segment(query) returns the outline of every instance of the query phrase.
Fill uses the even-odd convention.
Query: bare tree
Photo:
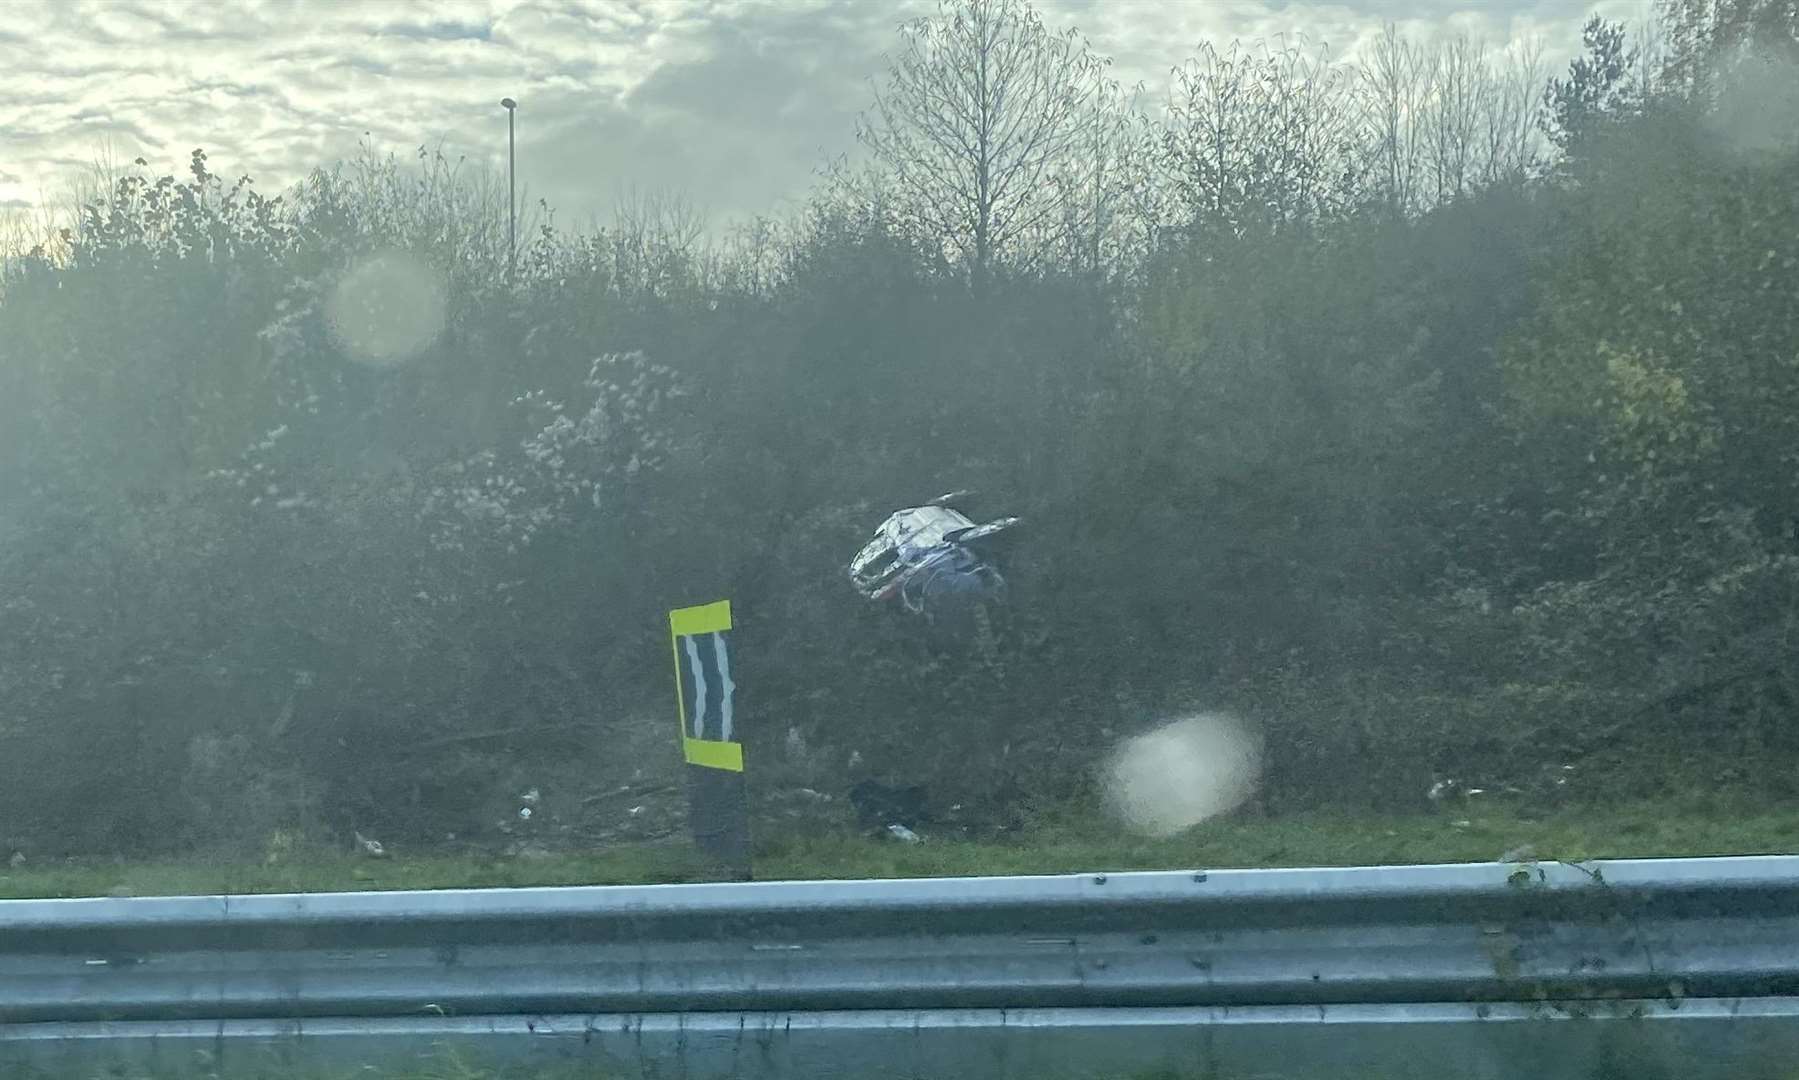
[[[899,54],[890,57],[886,87],[877,90],[874,110],[860,118],[857,136],[894,180],[900,217],[981,271],[1043,228],[1058,213],[1057,191],[1048,181],[1093,139],[1108,115],[1098,104],[1112,89],[1104,74],[1109,61],[1094,55],[1076,30],[1052,34],[1025,0],[940,0],[938,15],[905,24]]]
[[[1484,134],[1484,164],[1481,181],[1486,184],[1518,179],[1529,173],[1541,159],[1539,111],[1544,77],[1541,39],[1529,38],[1519,43],[1499,69],[1488,76],[1482,111]]]
[[[1239,230],[1254,220],[1272,224],[1330,214],[1346,194],[1353,168],[1356,117],[1346,73],[1321,51],[1310,56],[1295,44],[1252,52],[1234,44],[1226,53],[1204,43],[1193,58],[1176,70],[1162,143],[1162,161],[1188,222],[1207,222]]]
[[[1366,118],[1373,135],[1374,168],[1384,202],[1400,213],[1410,213],[1419,203],[1421,166],[1425,157],[1422,136],[1425,102],[1431,79],[1431,60],[1426,50],[1403,39],[1390,23],[1376,42],[1360,73]]]
[[[38,202],[24,206],[0,207],[0,268],[32,251],[55,262],[67,257],[70,239],[84,222],[83,208],[115,197],[128,198],[132,189],[120,189],[120,181],[129,177],[143,177],[146,163],[141,157],[128,164],[121,164],[119,145],[109,137],[99,142],[86,166],[64,172],[58,179],[60,189],[51,195],[41,192]]]
[[[26,210],[9,207],[0,210],[0,272],[4,271],[15,260],[34,250],[43,250],[53,233],[44,213],[33,214]]]
[[[1485,46],[1462,34],[1440,45],[1432,51],[1427,65],[1429,92],[1424,103],[1424,141],[1437,203],[1448,202],[1465,194],[1479,172],[1476,159],[1480,149],[1480,121],[1490,93]]]
[[[1529,39],[1503,54],[1490,53],[1486,45],[1463,34],[1425,47],[1405,41],[1390,25],[1361,65],[1361,98],[1371,171],[1382,201],[1403,214],[1420,212],[1463,196],[1480,187],[1525,176],[1540,160],[1541,44]]]
[[[612,228],[608,231],[614,270],[619,287],[654,295],[664,294],[677,283],[693,280],[706,254],[703,243],[706,233],[705,216],[684,193],[672,191],[642,192],[632,188],[615,199]]]
[[[781,261],[791,241],[779,220],[758,214],[746,221],[735,224],[727,233],[718,256],[718,283],[720,287],[753,298],[764,298],[781,278]]]
[[[1630,26],[1631,50],[1637,60],[1630,75],[1633,98],[1639,101],[1648,101],[1658,93],[1659,85],[1669,68],[1671,61],[1668,21],[1666,17],[1642,18]]]
[[[1437,205],[1461,197],[1477,187],[1522,176],[1537,160],[1539,126],[1537,110],[1544,78],[1540,63],[1541,45],[1529,39],[1508,55],[1494,60],[1484,44],[1462,35],[1440,43],[1428,53],[1424,68],[1428,75],[1422,99],[1421,133]]]
[[[508,260],[508,192],[504,175],[495,169],[421,144],[406,162],[391,152],[383,153],[370,139],[364,139],[356,156],[327,169],[316,169],[301,185],[316,198],[331,189],[351,211],[354,230],[381,243],[403,242],[418,249],[436,249],[447,260],[469,268],[479,266],[490,279],[498,280]],[[532,209],[528,189],[519,191],[518,236],[531,236],[541,220]]]
[[[1102,275],[1127,271],[1147,251],[1158,216],[1154,203],[1155,157],[1158,131],[1115,87],[1095,97],[1090,107],[1096,113],[1084,127],[1084,138],[1074,146],[1049,180],[1055,191],[1060,213],[1045,223],[1043,241],[1036,249],[1083,273]]]

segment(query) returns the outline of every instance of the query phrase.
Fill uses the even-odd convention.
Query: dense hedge
[[[806,211],[712,247],[640,219],[590,236],[543,229],[510,277],[492,209],[431,158],[324,169],[278,201],[218,178],[197,152],[189,178],[122,178],[56,240],[7,263],[0,321],[0,848],[100,851],[260,846],[276,830],[432,839],[490,831],[519,778],[655,771],[669,710],[665,610],[726,595],[737,609],[753,750],[770,781],[841,785],[852,752],[873,775],[926,777],[950,799],[1010,811],[1080,797],[1102,747],[1156,717],[1193,708],[1232,708],[1266,730],[1272,807],[1409,805],[1442,776],[1545,794],[1573,768],[1585,797],[1734,785],[1791,794],[1799,741],[1799,143],[1750,107],[1792,70],[1791,25],[1770,22],[1747,37],[1685,31],[1666,70],[1604,62],[1619,44],[1596,26],[1587,57],[1544,98],[1555,151],[1434,192],[1394,197],[1395,169],[1365,168],[1334,191],[1250,214],[1166,179],[1179,124],[1152,133],[1142,183],[1166,188],[1101,265],[1050,245],[972,265],[901,212],[879,177],[825,183]],[[841,566],[887,509],[958,486],[980,491],[979,509],[1028,519],[1007,561],[1016,601],[990,649],[943,657],[849,591]],[[422,319],[423,348],[389,356],[367,334],[403,332]],[[1261,200],[1303,169],[1237,186]]]

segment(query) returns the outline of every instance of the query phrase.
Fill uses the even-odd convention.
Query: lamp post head
[[[516,109],[517,105],[516,101],[512,97],[501,98],[500,105],[509,111]]]

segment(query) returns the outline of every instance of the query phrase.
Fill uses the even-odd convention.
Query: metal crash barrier
[[[0,1075],[74,1076],[124,1064],[160,1075],[231,1075],[234,1069],[388,1066],[440,1054],[500,1066],[583,1067],[579,1075],[779,1078],[876,1077],[1563,1078],[1780,1076],[1799,1062],[1799,856],[1118,874],[927,880],[764,883],[0,902]]]

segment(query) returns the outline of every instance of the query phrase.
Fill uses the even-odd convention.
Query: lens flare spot
[[[1201,714],[1168,722],[1155,730],[1123,740],[1109,757],[1103,772],[1106,794],[1113,811],[1134,830],[1156,837],[1173,835],[1240,806],[1256,791],[1262,768],[1261,737],[1245,723],[1221,714]]]
[[[325,308],[333,334],[351,356],[361,362],[377,366],[391,366],[407,362],[428,347],[443,330],[445,311],[445,288],[442,276],[414,256],[392,250],[373,254],[354,264],[335,286]]]

